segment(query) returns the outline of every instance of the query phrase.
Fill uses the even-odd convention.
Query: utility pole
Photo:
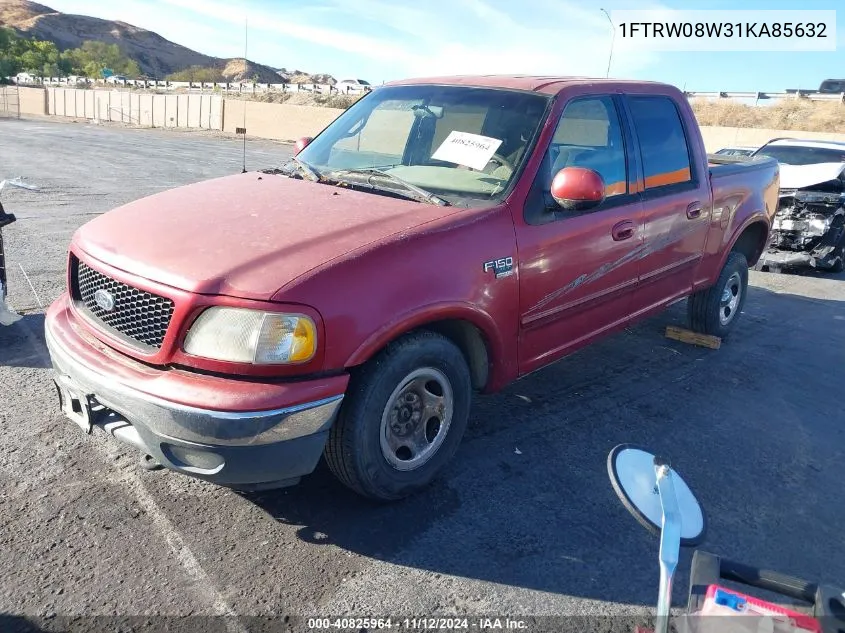
[[[615,26],[608,12],[603,8],[599,9],[604,13],[610,23],[612,30],[612,36],[609,55],[607,67],[606,78],[609,77],[613,52],[615,41]]]
[[[242,173],[246,173],[246,114],[248,102],[246,101],[242,101],[243,111],[243,127],[241,128],[243,135],[243,158]],[[248,70],[248,17],[245,15],[244,46],[244,73],[246,74]],[[241,90],[243,86],[243,77],[241,80]],[[253,92],[254,90],[254,83],[253,85]]]

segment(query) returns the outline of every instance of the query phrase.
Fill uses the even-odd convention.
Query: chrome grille
[[[174,308],[172,300],[139,289],[111,278],[89,267],[83,262],[76,260],[75,265],[73,293],[78,305],[90,316],[131,343],[137,344],[149,348],[160,349],[170,323]],[[94,296],[100,290],[106,291],[113,301],[113,306],[108,311]]]

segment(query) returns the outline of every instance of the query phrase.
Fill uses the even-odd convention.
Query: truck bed
[[[768,157],[729,157],[708,155],[710,180],[714,206],[719,207],[723,205],[730,207],[749,205],[755,206],[763,204],[766,195],[760,195],[775,186],[774,200],[776,200],[777,194],[779,168],[776,160]]]
[[[745,156],[728,156],[712,154],[707,154],[710,171],[711,179],[738,173],[744,173],[768,167],[777,162],[776,160],[767,156],[757,156],[753,157]]]

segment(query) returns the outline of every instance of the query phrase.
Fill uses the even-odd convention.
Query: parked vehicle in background
[[[779,160],[781,175],[779,201],[769,245],[755,267],[760,270],[776,272],[785,269],[812,269],[841,272],[845,269],[845,142],[823,141],[800,139],[774,139],[755,152],[754,156],[767,156]]]
[[[818,91],[819,93],[832,94],[845,93],[845,79],[826,79],[821,83]]]
[[[105,78],[105,83],[111,84],[115,84],[122,83],[128,80],[126,76],[120,75],[111,75]]]
[[[779,166],[770,158],[710,165],[697,121],[683,92],[670,85],[640,81],[516,76],[472,76],[406,80],[379,87],[348,108],[314,139],[301,139],[295,157],[281,168],[228,176],[163,192],[106,213],[77,230],[69,247],[67,291],[48,308],[46,334],[63,411],[87,432],[101,428],[170,469],[226,486],[251,489],[291,485],[312,471],[322,455],[342,483],[370,499],[393,500],[413,494],[441,473],[455,454],[467,426],[473,392],[489,393],[686,298],[691,329],[724,338],[737,324],[747,295],[748,273],[766,244],[777,199]]]
[[[16,74],[14,78],[14,82],[19,85],[36,83],[37,79],[34,75],[26,72],[21,72]]]
[[[720,149],[714,153],[718,155],[729,156],[749,156],[754,153],[757,148],[748,146],[739,146],[735,147],[728,147]]]
[[[371,85],[367,81],[360,79],[347,79],[339,81],[334,87],[341,93],[353,92],[364,92],[371,89]]]
[[[757,156],[766,156],[776,159],[783,166],[796,166],[815,165],[825,163],[845,163],[845,142],[808,139],[778,138],[771,140],[756,150],[752,155]]]

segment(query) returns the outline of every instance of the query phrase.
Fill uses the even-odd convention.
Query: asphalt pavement
[[[709,517],[706,550],[751,564],[818,581],[845,584],[842,484],[845,419],[841,400],[845,337],[845,276],[751,273],[750,294],[738,327],[717,351],[665,339],[665,325],[685,325],[684,303],[513,384],[499,394],[475,398],[468,433],[446,477],[418,496],[386,507],[363,501],[334,480],[324,465],[294,489],[245,495],[169,472],[140,470],[136,453],[101,435],[86,436],[59,414],[43,339],[43,308],[63,290],[66,249],[73,231],[95,215],[148,193],[242,170],[242,141],[209,133],[127,129],[89,124],[0,119],[0,179],[22,176],[39,190],[4,190],[3,203],[19,220],[3,230],[10,270],[10,304],[26,316],[0,334],[0,629],[30,618],[82,616],[231,616],[224,630],[243,630],[249,616],[574,616],[648,613],[657,599],[657,539],[637,524],[616,498],[607,476],[606,457],[615,444],[632,442],[668,456],[697,493]],[[290,153],[290,146],[251,138],[247,144],[247,168],[278,166]],[[690,552],[684,553],[675,587],[675,604],[685,604]]]

